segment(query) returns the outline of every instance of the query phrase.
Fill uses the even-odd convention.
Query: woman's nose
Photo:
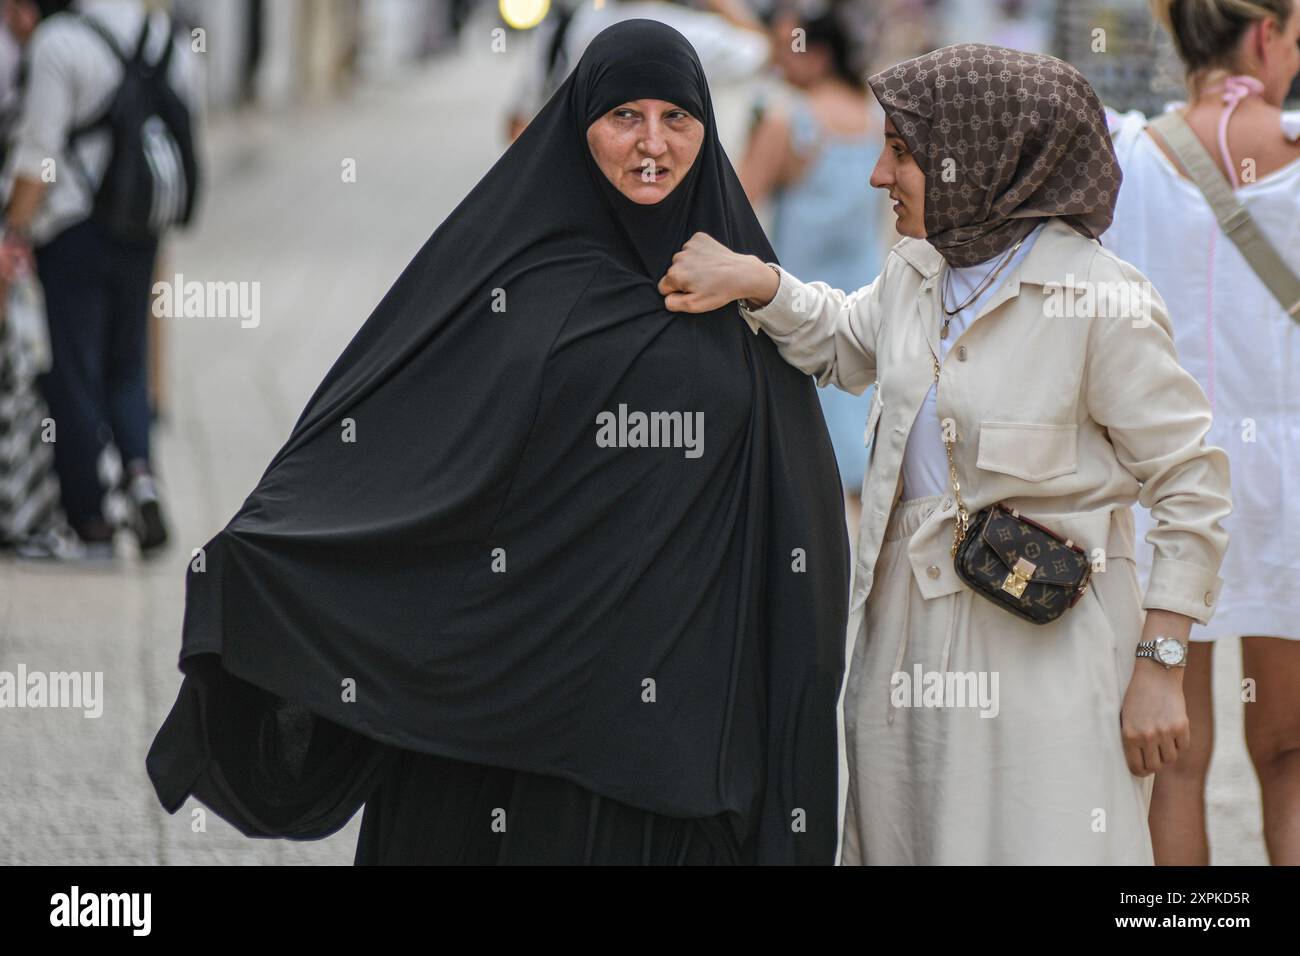
[[[870,185],[876,188],[887,189],[891,188],[894,184],[894,180],[890,172],[886,169],[884,161],[878,161],[873,169],[869,179]]]
[[[648,156],[660,156],[666,149],[666,142],[658,123],[652,120],[647,123],[642,136],[636,145],[639,151]]]

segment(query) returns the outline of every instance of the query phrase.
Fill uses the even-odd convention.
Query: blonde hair
[[[1210,73],[1231,69],[1235,48],[1242,35],[1253,23],[1271,18],[1284,25],[1292,13],[1295,0],[1148,0],[1155,18],[1171,36],[1176,50],[1185,67],[1188,85],[1194,90]]]

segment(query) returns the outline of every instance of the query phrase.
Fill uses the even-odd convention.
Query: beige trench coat
[[[848,635],[856,657],[894,660],[893,653],[872,654],[871,642],[899,640],[899,635],[864,633],[865,607],[875,586],[900,606],[917,594],[922,611],[944,599],[966,602],[945,615],[973,633],[948,635],[944,650],[1003,671],[1002,686],[1041,687],[1043,673],[1066,681],[1036,706],[1071,719],[1070,708],[1105,708],[1095,751],[1123,761],[1118,714],[1142,627],[1135,568],[1132,504],[1140,502],[1159,525],[1146,536],[1155,553],[1142,608],[1166,608],[1206,624],[1214,611],[1227,535],[1220,523],[1231,511],[1228,456],[1203,441],[1212,417],[1201,387],[1178,363],[1165,306],[1153,290],[1146,315],[1088,315],[1087,299],[1146,282],[1137,270],[1055,218],[955,342],[942,365],[937,400],[939,416],[955,422],[954,460],[968,513],[1001,500],[1091,551],[1096,574],[1113,578],[1051,625],[1028,626],[990,604],[970,612],[973,595],[955,574],[950,552],[956,507],[948,492],[903,542],[897,581],[874,581],[887,524],[901,492],[901,461],[912,424],[933,381],[932,355],[939,355],[941,257],[927,242],[905,238],[893,248],[877,280],[850,294],[782,272],[778,291],[768,306],[740,312],[753,329],[770,335],[787,361],[817,378],[818,383],[859,394],[878,381],[863,438],[872,449],[863,487]],[[994,806],[972,814],[968,798],[960,816],[936,812],[933,820],[877,821],[888,837],[874,860],[868,846],[854,848],[874,862],[1015,862],[1033,856],[1032,792],[1009,802],[994,779],[987,799],[1012,804],[1029,837],[1022,853],[994,854],[975,832],[967,844],[945,833],[933,853],[906,846],[897,835],[950,825],[979,830],[978,819],[1012,811]],[[1145,848],[1103,848],[1090,836],[1074,847],[1054,831],[1045,843],[1060,848],[1060,862],[1150,862],[1146,819],[1119,821],[1148,842]],[[1114,673],[1116,687],[1061,700],[1072,685],[1061,669],[1079,667],[1078,647],[1096,647],[1107,659],[1095,673]],[[972,746],[1021,747],[1037,743],[1033,711],[1010,702],[1000,723],[1008,737]],[[855,696],[866,713],[886,712],[888,685],[854,687],[868,678],[855,658],[848,675],[845,720],[859,720],[847,703]],[[1042,773],[1095,780],[1100,769],[1064,754]],[[1145,785],[1122,768],[1106,767],[1121,788]],[[1071,781],[1053,778],[1042,797],[1056,801]],[[1025,629],[1026,644],[998,639]],[[944,767],[910,768],[908,773],[944,773]],[[1113,801],[1131,806],[1127,791]],[[902,793],[897,806],[915,805]]]

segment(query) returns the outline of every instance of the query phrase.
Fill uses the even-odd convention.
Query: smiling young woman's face
[[[888,191],[897,220],[896,228],[900,235],[921,239],[928,237],[924,221],[925,175],[891,120],[887,118],[884,126],[885,144],[870,178],[871,185]]]
[[[665,198],[687,175],[701,147],[704,135],[704,125],[684,109],[663,100],[643,99],[620,104],[593,122],[587,132],[588,144],[598,167],[618,190],[637,204],[654,204]]]

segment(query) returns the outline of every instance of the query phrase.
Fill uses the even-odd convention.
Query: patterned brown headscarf
[[[928,240],[954,268],[976,264],[1004,252],[1046,217],[1059,216],[1084,236],[1095,238],[1110,225],[1122,176],[1110,139],[1102,105],[1090,84],[1073,66],[1053,57],[978,44],[948,46],[897,65],[870,77],[869,84],[926,176],[925,223]]]

